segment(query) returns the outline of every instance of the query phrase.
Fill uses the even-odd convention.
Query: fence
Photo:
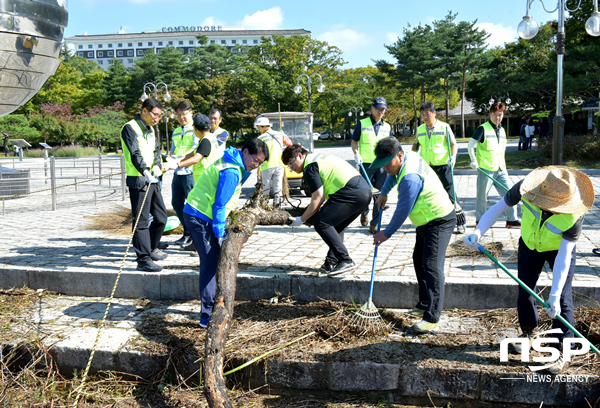
[[[96,157],[36,158],[25,158],[21,161],[17,158],[0,158],[0,200],[2,204],[2,214],[5,215],[7,202],[19,202],[18,208],[26,205],[31,210],[31,204],[36,203],[46,208],[51,205],[52,210],[56,210],[59,205],[73,205],[89,203],[93,200],[95,206],[98,200],[107,198],[125,200],[126,194],[126,179],[123,155],[110,157],[100,155]]]

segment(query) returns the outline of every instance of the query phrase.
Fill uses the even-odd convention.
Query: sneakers
[[[415,332],[423,334],[427,334],[436,329],[439,327],[440,323],[432,323],[425,320],[421,320],[421,322],[410,327]]]
[[[328,260],[327,259],[321,267],[324,271],[329,273],[329,272],[333,271],[337,264],[336,262],[332,262]]]
[[[547,372],[553,375],[557,375],[561,373],[567,365],[566,362],[563,357],[562,352],[559,358],[555,363],[555,364],[547,368],[546,369]]]
[[[416,307],[406,313],[407,315],[415,317],[419,317],[424,315],[425,310]]]
[[[140,271],[149,272],[160,272],[163,268],[152,261],[148,261],[150,262],[146,262],[138,263],[136,270]]]
[[[592,251],[594,254],[599,255],[600,255],[600,248],[594,248]]]
[[[367,226],[368,222],[368,216],[364,215],[361,215],[360,220],[361,226]]]
[[[184,251],[188,251],[195,252],[196,250],[196,248],[192,240],[188,245],[183,246],[182,248]]]
[[[521,222],[517,220],[515,221],[506,221],[506,228],[520,228],[521,226]]]
[[[529,331],[523,331],[519,338],[528,338],[529,342],[529,346],[531,346],[531,342],[539,333],[539,328],[535,327],[533,330]],[[522,354],[522,344],[520,343],[509,343],[509,351],[513,354]]]
[[[464,234],[466,230],[465,226],[463,225],[457,225],[456,229],[456,233],[459,234]]]
[[[202,328],[206,328],[208,325],[210,320],[210,316],[205,316],[204,314],[202,315],[206,317],[201,317],[199,324],[200,327]]]
[[[156,248],[151,252],[150,256],[153,261],[158,261],[166,259],[169,256],[161,250],[157,248]]]
[[[369,232],[372,234],[376,234],[377,232],[377,226],[375,225],[371,225],[369,228]]]
[[[190,239],[189,235],[183,235],[182,237],[174,242],[175,245],[179,245],[181,246],[186,245],[186,242],[190,240]]]
[[[351,260],[341,260],[335,267],[331,272],[327,273],[327,276],[330,277],[341,274],[345,272],[347,272],[356,268],[356,267],[355,263]]]

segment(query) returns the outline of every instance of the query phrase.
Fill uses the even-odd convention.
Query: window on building
[[[133,56],[134,54],[133,50],[128,50],[127,52],[127,56]]]
[[[108,46],[108,48],[113,48],[113,44],[111,43],[109,43]]]
[[[103,65],[103,60],[98,60],[98,62],[97,60],[98,64]]]
[[[247,40],[242,40],[242,44],[247,44]]]
[[[115,64],[114,63],[113,60],[108,60],[108,64],[111,65]]]
[[[211,44],[215,44],[216,41],[215,40],[211,40],[210,42]]]
[[[80,57],[85,57],[85,53],[83,52],[79,52],[76,54]]]
[[[123,45],[122,43],[118,43],[118,47],[120,48],[124,46]]]
[[[133,63],[133,59],[128,59],[128,63],[131,64]]]
[[[152,46],[154,44],[152,42],[148,42],[148,46]]]
[[[108,57],[112,57],[114,56],[114,52],[112,51],[108,51],[107,54]]]
[[[159,41],[158,44],[159,46],[163,46],[163,42],[161,41]]]
[[[231,40],[232,45],[233,44],[236,44],[237,41],[235,40]]]
[[[139,42],[138,45],[139,47],[143,46],[143,43]]]
[[[236,48],[232,48],[231,50],[234,54],[235,53],[237,52]]]
[[[173,45],[173,41],[169,41],[168,44],[172,46]]]
[[[98,47],[96,48],[102,49],[103,48],[103,44],[98,44]]]
[[[133,43],[128,43],[128,47],[132,47],[133,45]]]
[[[78,45],[78,49],[83,49],[83,45]]]
[[[91,45],[90,43],[88,46],[88,49],[92,49],[93,47],[92,43]]]
[[[143,56],[143,52],[145,51],[142,50],[137,50],[137,55],[139,56]]]
[[[179,41],[179,45],[183,45],[183,41]]]
[[[258,40],[256,39],[254,39],[253,42],[254,44],[258,44]]]
[[[120,57],[124,55],[123,51],[117,51],[117,56]]]
[[[189,45],[194,45],[194,41],[192,40],[190,40],[189,43]]]
[[[98,51],[97,53],[98,57],[103,57],[104,55],[103,51]]]
[[[93,52],[88,52],[87,55],[88,58],[93,58],[94,54]]]
[[[226,44],[226,40],[221,40],[221,44],[224,44],[222,45]]]
[[[188,53],[195,53],[194,49],[191,49],[191,47],[188,51]]]

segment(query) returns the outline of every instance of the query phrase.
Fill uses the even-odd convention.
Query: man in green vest
[[[278,207],[282,201],[282,196],[284,173],[285,173],[283,164],[281,160],[281,156],[284,148],[292,144],[291,140],[283,133],[271,129],[271,124],[268,118],[264,117],[257,117],[255,125],[260,134],[259,139],[266,143],[269,149],[269,159],[263,163],[259,170],[260,181],[263,183],[262,192],[273,198],[274,207]]]
[[[303,215],[295,218],[290,226],[300,226],[316,214],[313,224],[316,231],[322,238],[328,246],[329,250],[322,268],[330,277],[353,270],[356,266],[343,242],[345,228],[355,220],[370,203],[372,196],[371,190],[364,178],[347,161],[335,156],[327,156],[319,154],[311,154],[299,144],[293,144],[284,150],[282,160],[292,171],[303,174],[303,180],[312,193],[311,201]]]
[[[487,209],[487,198],[492,182],[501,198],[510,187],[508,174],[506,169],[505,154],[507,141],[505,132],[501,125],[506,108],[503,102],[496,102],[490,108],[490,120],[477,128],[468,144],[468,151],[471,161],[470,166],[474,169],[479,169],[499,182],[505,189],[498,186],[478,170],[477,179],[476,214],[476,222],[477,224]],[[517,206],[508,208],[505,214],[506,218],[506,228],[518,228],[521,224],[517,215]]]
[[[197,149],[199,141],[194,132],[192,106],[189,102],[182,100],[175,104],[174,108],[175,112],[175,117],[181,126],[175,129],[172,135],[172,144],[170,153],[179,158],[183,158]],[[164,166],[166,170],[174,169],[174,174],[171,186],[172,188],[172,206],[184,229],[183,236],[174,242],[176,245],[187,246],[191,243],[191,238],[183,219],[183,209],[187,196],[194,186],[194,179],[191,167],[178,166],[176,162],[167,162]]]
[[[184,219],[189,230],[200,259],[200,269],[199,284],[201,299],[201,312],[200,327],[207,327],[213,309],[216,286],[216,279],[217,263],[222,243],[226,237],[225,224],[230,211],[236,207],[237,201],[241,193],[242,185],[250,175],[251,171],[258,168],[264,161],[269,159],[269,153],[267,145],[256,137],[247,141],[240,151],[232,147],[228,148],[219,159],[200,174],[193,189],[187,197],[187,203],[184,209]]]
[[[210,121],[210,132],[216,136],[219,145],[224,145],[227,140],[229,135],[228,132],[220,127],[220,124],[222,120],[221,112],[219,109],[212,107],[209,112],[208,117]]]
[[[370,165],[375,159],[374,149],[378,141],[391,135],[391,126],[383,121],[384,116],[387,108],[387,103],[384,97],[376,97],[372,102],[370,114],[367,118],[360,120],[355,127],[351,143],[351,149],[354,154],[357,167],[362,176],[369,179],[372,186],[380,191],[386,179],[385,171],[380,168],[371,168]],[[375,233],[377,229],[379,214],[379,209],[374,202],[369,230],[371,233]],[[365,226],[369,224],[368,213],[368,206],[361,215],[361,225]]]
[[[562,343],[565,338],[573,338],[575,334],[559,321],[555,316],[560,315],[574,327],[572,284],[576,261],[576,241],[581,236],[585,213],[593,206],[595,197],[592,183],[588,176],[577,170],[562,166],[549,166],[536,169],[515,185],[493,206],[481,218],[474,232],[463,239],[467,246],[474,250],[479,250],[479,240],[504,211],[522,201],[523,214],[518,251],[518,278],[531,289],[537,293],[537,283],[546,261],[552,269],[552,284],[547,302],[551,306],[545,310],[552,319],[552,328],[561,330],[555,337]],[[536,299],[519,286],[517,304],[518,318],[523,337],[532,340],[539,332],[540,319],[537,312]],[[553,374],[558,374],[565,366],[565,360],[561,358],[548,371]],[[513,352],[522,353],[521,344],[511,343]],[[556,344],[561,349],[561,344]]]
[[[427,101],[420,106],[421,115],[424,123],[418,127],[412,151],[419,152],[421,156],[424,160],[438,176],[449,196],[450,200],[454,203],[455,197],[455,189],[453,183],[453,176],[452,172],[455,164],[458,148],[454,135],[450,127],[447,123],[441,121],[436,118],[436,108],[433,102]],[[463,233],[465,229],[464,225],[458,226],[459,232]]]
[[[168,256],[158,248],[166,224],[167,216],[166,208],[161,194],[159,180],[162,176],[161,157],[160,147],[152,126],[156,125],[160,119],[164,107],[157,99],[149,98],[143,102],[141,113],[124,125],[121,131],[121,140],[127,176],[126,180],[129,191],[133,220],[133,227],[137,224],[132,243],[137,255],[137,270],[149,272],[157,272],[163,269],[153,261],[163,260]],[[152,222],[149,226],[149,214],[153,216]],[[146,199],[142,208],[145,195]]]
[[[416,227],[416,240],[413,252],[413,261],[419,289],[419,302],[408,314],[414,317],[422,317],[421,321],[410,328],[419,333],[428,333],[438,328],[443,307],[444,295],[444,264],[446,251],[456,224],[456,214],[452,203],[438,176],[416,152],[404,152],[399,142],[393,136],[378,141],[375,150],[376,158],[370,166],[374,168],[383,168],[388,175],[377,204],[380,209],[386,204],[388,195],[396,185],[398,189],[398,197],[397,206],[391,221],[385,229],[374,235],[374,244],[378,245],[388,240],[402,225],[407,217]]]

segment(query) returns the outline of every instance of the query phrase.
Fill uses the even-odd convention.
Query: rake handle
[[[369,295],[369,301],[373,300],[372,299],[373,290],[374,284],[374,278],[376,266],[376,261],[379,243],[375,247],[373,260],[371,276]],[[382,209],[379,214],[378,224],[377,229],[377,234],[378,232],[379,234],[381,225],[383,209]]]
[[[507,188],[494,178],[481,169],[482,168],[477,167],[478,172],[479,171],[494,182],[496,185],[501,187],[507,192],[510,190]]]
[[[543,307],[548,308],[549,306],[547,302],[546,302],[517,277],[512,274],[508,269],[493,256],[480,244],[478,244],[479,250],[483,253],[498,266],[505,272],[514,280],[525,290],[539,302]],[[600,351],[586,338],[558,313],[555,317],[576,335],[581,338],[585,340],[589,343],[592,350],[600,355]]]
[[[359,163],[361,168],[363,171],[366,179],[371,189],[373,190],[373,186],[365,169],[362,162],[360,163]]]

